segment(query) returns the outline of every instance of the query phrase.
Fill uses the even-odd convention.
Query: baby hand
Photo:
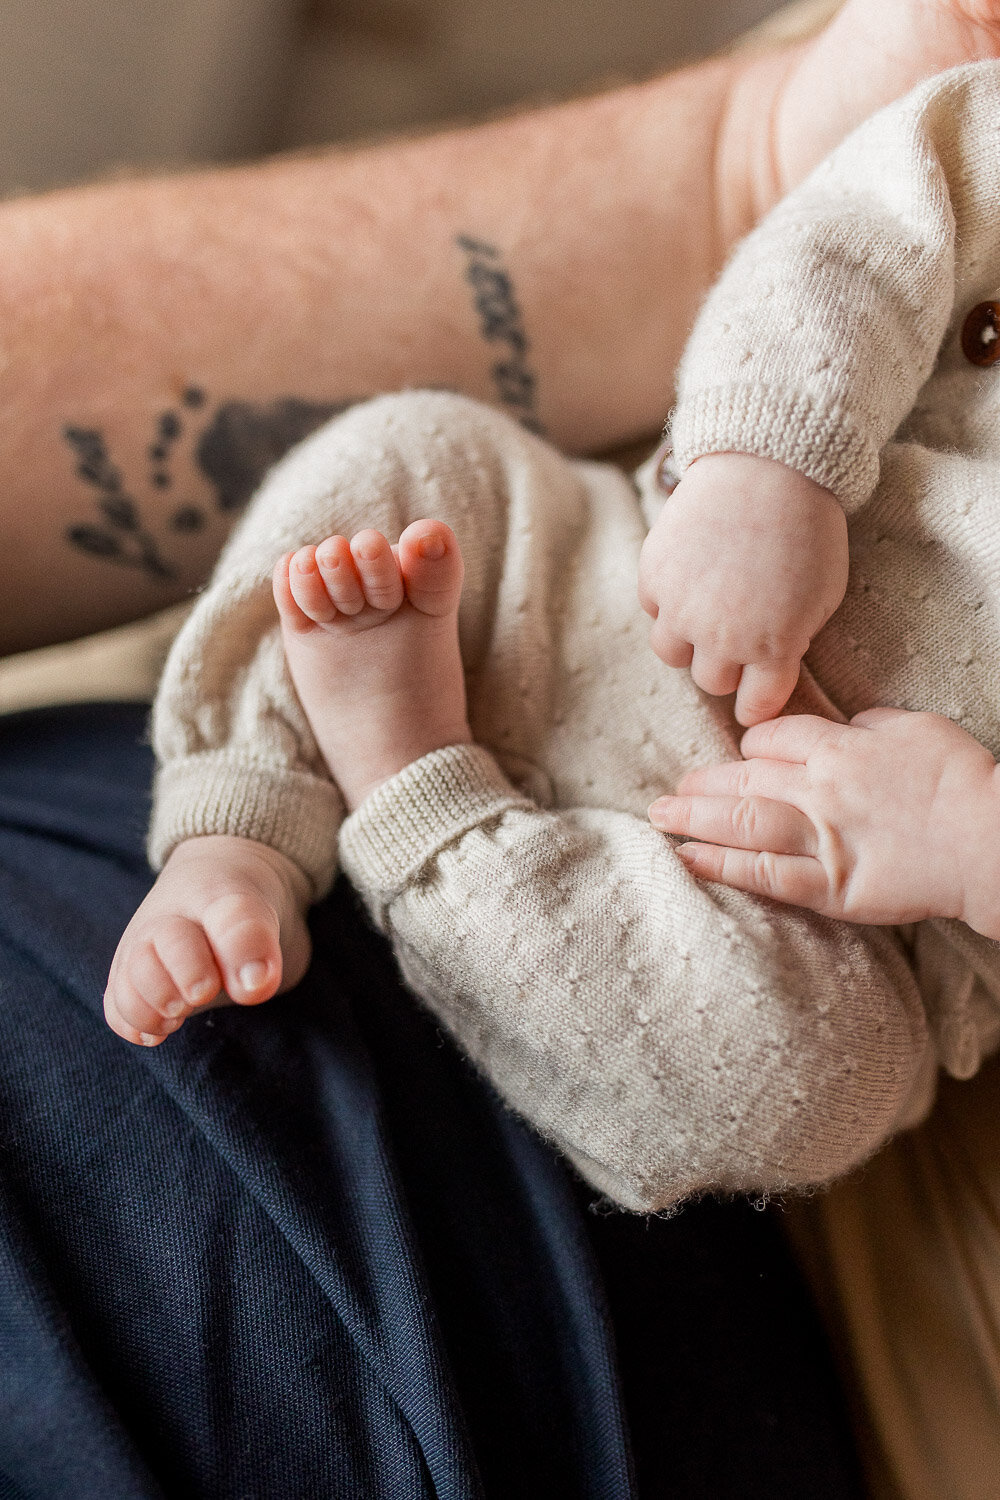
[[[642,607],[654,620],[650,638],[654,651],[668,666],[690,668],[695,683],[709,694],[737,693],[735,715],[746,727],[778,715],[796,685],[801,660],[814,636],[841,604],[848,580],[847,524],[843,509],[829,491],[780,463],[753,456],[729,453],[702,456],[688,469],[645,540],[640,560],[639,595]]]
[[[987,936],[1000,938],[1000,774],[987,750],[955,724],[939,715],[873,708],[841,726],[814,716],[792,716],[756,726],[742,737],[744,761],[695,770],[681,781],[677,795],[657,799],[648,813],[657,829],[694,839],[676,850],[694,875],[841,919],[868,924],[899,924],[931,917],[956,917]]]

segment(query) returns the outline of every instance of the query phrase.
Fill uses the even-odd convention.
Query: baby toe
[[[365,607],[365,595],[348,539],[340,535],[327,538],[316,548],[315,555],[316,564],[328,593],[340,613],[350,616],[357,614]]]
[[[219,898],[208,906],[203,915],[203,925],[213,951],[227,994],[237,1004],[257,1004],[269,999],[277,992],[282,976],[282,958],[279,939],[279,921],[276,913],[263,899],[248,893],[232,893]]]
[[[311,632],[314,628],[314,622],[300,608],[291,589],[290,576],[290,566],[294,553],[287,553],[280,558],[275,565],[272,575],[272,593],[283,628],[296,633]]]
[[[140,1042],[150,1037],[160,1040],[181,1025],[182,1013],[173,1013],[173,1006],[181,997],[149,941],[143,941],[116,972],[105,994],[105,1016],[112,1029],[129,1041]]]
[[[206,934],[198,923],[179,916],[161,922],[152,939],[157,956],[175,988],[176,994],[169,999],[163,1014],[172,1017],[203,1006],[216,997],[223,988],[223,981]]]
[[[351,539],[350,548],[367,604],[374,609],[386,613],[396,611],[404,601],[404,590],[398,561],[388,542],[379,532],[369,529],[358,533]]]
[[[420,612],[432,615],[448,614],[458,607],[464,574],[464,565],[458,541],[450,527],[437,520],[420,520],[407,527],[399,541],[399,560],[408,600]]]
[[[315,547],[309,546],[300,549],[291,557],[288,569],[289,588],[293,599],[303,614],[315,624],[328,624],[336,619],[338,611],[317,564]]]

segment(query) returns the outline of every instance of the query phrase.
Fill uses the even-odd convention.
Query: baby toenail
[[[163,1008],[163,1014],[169,1018],[174,1018],[179,1016],[185,1011],[185,1003],[181,1000],[177,1000],[166,1004]]]
[[[312,560],[307,553],[306,555],[300,555],[295,558],[295,567],[298,572],[305,573],[310,573],[312,566]]]
[[[143,1046],[150,1047],[157,1046],[162,1039],[160,1037],[145,1033],[140,1033],[140,1039]]]
[[[261,987],[267,979],[268,967],[264,962],[254,961],[244,965],[239,972],[239,979],[242,988],[247,991],[253,991]]]
[[[197,983],[190,988],[190,1000],[192,1004],[199,1005],[213,998],[217,991],[217,985],[212,981],[207,979]]]
[[[437,560],[443,557],[446,549],[443,540],[438,536],[432,534],[421,538],[418,543],[418,549],[422,557],[429,560]]]

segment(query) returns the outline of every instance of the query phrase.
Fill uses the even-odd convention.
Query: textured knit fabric
[[[978,367],[963,354],[960,332],[974,306],[1000,297],[1000,63],[990,62],[947,72],[866,123],[745,241],[708,299],[682,362],[673,432],[676,462],[682,469],[703,453],[728,450],[760,454],[798,469],[835,492],[850,516],[851,574],[846,600],[809,652],[809,668],[829,696],[848,716],[876,701],[910,709],[933,708],[959,722],[995,755],[1000,754],[1000,421],[1000,366]]]
[[[141,848],[152,764],[141,706],[91,705],[0,719],[0,1495],[10,1500],[625,1500],[634,1495],[603,1279],[609,1287],[627,1405],[635,1399],[636,1456],[642,1500],[767,1500],[776,1495],[855,1500],[861,1495],[827,1349],[775,1220],[742,1204],[700,1204],[668,1222],[590,1215],[558,1158],[508,1111],[400,987],[386,945],[366,927],[344,882],[312,915],[316,959],[307,981],[272,1006],[198,1016],[161,1049],[131,1048],[106,1028],[99,999],[120,928],[151,882]]]
[[[936,711],[954,720],[998,757],[1000,747],[1000,365],[974,364],[962,350],[962,326],[975,307],[1000,299],[1000,62],[964,66],[932,79],[864,124],[743,242],[708,299],[683,358],[672,431],[678,470],[710,451],[746,451],[783,462],[833,490],[849,515],[851,567],[846,599],[807,654],[811,678],[846,717],[875,704]],[[945,1066],[958,1077],[969,1077],[996,1042],[1000,948],[958,923],[922,923],[915,936],[917,964]]]
[[[635,487],[613,468],[568,462],[501,414],[454,395],[421,392],[359,406],[315,435],[273,470],[173,651],[155,711],[155,744],[161,760],[151,846],[156,860],[189,834],[227,832],[265,839],[302,863],[321,892],[335,863],[338,806],[284,669],[268,582],[275,557],[292,546],[371,524],[393,537],[416,516],[440,516],[456,529],[467,563],[460,627],[475,747],[453,747],[421,759],[378,790],[342,827],[342,864],[394,945],[405,977],[512,1104],[567,1153],[590,1182],[628,1208],[657,1209],[704,1189],[774,1189],[823,1181],[863,1159],[897,1124],[925,1107],[936,1057],[907,944],[895,931],[858,929],[695,882],[644,814],[650,800],[693,764],[738,753],[728,705],[699,694],[687,675],[664,668],[649,650],[634,581],[646,520]]]

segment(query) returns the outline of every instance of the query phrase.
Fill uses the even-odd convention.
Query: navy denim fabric
[[[391,959],[343,888],[314,913],[315,963],[296,993],[257,1010],[211,1012],[150,1052],[124,1044],[104,1026],[99,997],[117,938],[151,880],[141,852],[151,765],[140,708],[106,705],[29,714],[0,722],[0,1500],[249,1500],[581,1497],[624,1500],[636,1490],[622,1410],[623,1387],[635,1409],[643,1497],[855,1496],[859,1492],[833,1379],[811,1309],[772,1224],[743,1205],[704,1205],[666,1223],[589,1216],[589,1197],[539,1139],[511,1115],[397,984]],[[625,1387],[618,1375],[605,1283],[623,1336]]]

